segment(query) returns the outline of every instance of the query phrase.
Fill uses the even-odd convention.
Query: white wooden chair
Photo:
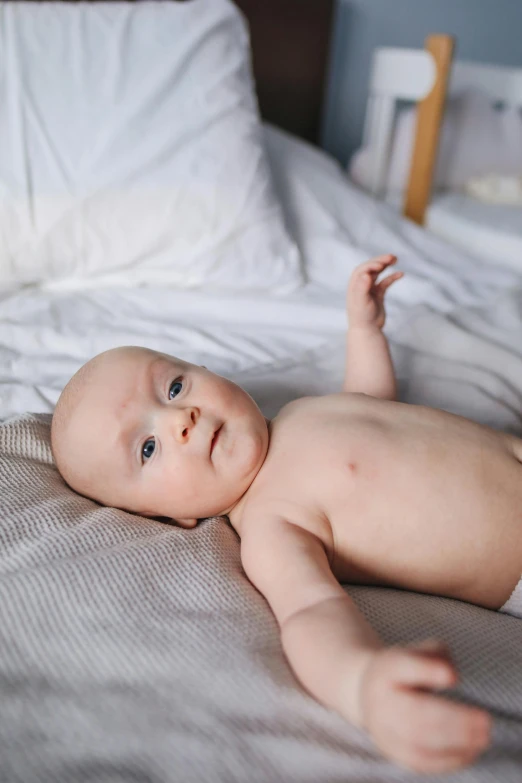
[[[446,97],[470,89],[478,89],[495,103],[522,107],[522,69],[453,61],[454,38],[447,35],[434,35],[427,38],[424,50],[385,48],[376,50],[373,61],[365,123],[363,144],[370,152],[370,191],[377,196],[384,197],[391,152],[397,101],[412,101],[418,104],[414,145],[411,159],[409,179],[403,206],[404,215],[470,252],[489,259],[495,258],[501,263],[522,268],[522,207],[506,207],[511,211],[509,221],[499,221],[499,205],[471,205],[472,199],[460,194],[446,193],[432,197],[432,184]]]

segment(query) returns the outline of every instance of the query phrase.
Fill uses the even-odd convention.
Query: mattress
[[[298,292],[279,298],[261,296],[226,297],[152,287],[65,291],[25,288],[0,299],[0,491],[4,516],[0,532],[0,674],[2,706],[0,721],[0,777],[13,782],[154,780],[158,783],[233,781],[343,783],[441,780],[440,776],[415,776],[381,759],[368,737],[310,698],[297,683],[283,655],[276,623],[267,605],[246,578],[240,564],[238,538],[224,518],[206,520],[191,532],[102,507],[68,490],[53,466],[49,443],[50,412],[65,381],[92,354],[118,344],[140,344],[176,354],[233,378],[252,394],[267,417],[293,398],[339,390],[344,376],[345,288],[353,266],[374,253],[395,252],[406,277],[390,290],[386,328],[398,376],[400,400],[433,405],[518,434],[522,433],[522,275],[454,249],[353,187],[333,159],[272,127],[265,127],[266,143],[288,226],[299,244],[308,283]],[[518,619],[452,600],[389,589],[346,586],[363,612],[388,643],[403,643],[435,635],[449,643],[461,676],[455,696],[490,708],[495,718],[494,745],[472,768],[447,777],[458,783],[519,783],[522,773],[522,624]]]

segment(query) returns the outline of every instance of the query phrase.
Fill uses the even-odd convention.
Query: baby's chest
[[[383,463],[391,458],[391,444],[389,434],[379,421],[358,418],[337,412],[337,415],[319,415],[307,418],[305,426],[298,420],[298,426],[288,427],[277,440],[267,465],[265,486],[267,494],[312,513],[329,516],[339,507],[346,508],[357,496],[371,491],[383,470]]]
[[[343,426],[344,422],[337,422],[337,426],[331,426],[324,420],[317,427],[308,422],[308,430],[306,439],[298,433],[290,433],[288,440],[281,438],[271,457],[261,485],[252,500],[260,518],[277,515],[308,531],[322,541],[331,564],[335,559],[335,551],[339,545],[343,547],[355,534],[358,539],[361,534],[361,528],[368,495],[374,493],[379,482],[375,463],[372,459],[371,437],[363,437],[360,429]]]

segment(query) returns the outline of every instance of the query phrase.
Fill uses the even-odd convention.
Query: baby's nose
[[[200,412],[198,408],[193,406],[180,409],[175,413],[175,422],[174,431],[176,439],[181,443],[185,442],[189,439],[191,431],[199,418]]]

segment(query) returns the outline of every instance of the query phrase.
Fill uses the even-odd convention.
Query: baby
[[[397,260],[388,254],[356,267],[348,288],[347,365],[342,393],[298,399],[286,405],[272,421],[266,420],[251,397],[237,385],[205,368],[135,346],[110,350],[92,359],[69,381],[58,402],[52,424],[52,448],[59,471],[73,489],[99,502],[150,517],[167,517],[189,529],[208,516],[226,515],[241,539],[241,561],[250,580],[264,594],[280,625],[283,648],[297,677],[313,696],[360,727],[365,727],[384,755],[412,769],[432,773],[446,772],[470,763],[490,744],[491,718],[485,711],[453,701],[435,692],[453,687],[458,677],[445,646],[437,641],[387,649],[339,583],[386,585],[453,598],[522,615],[522,482],[522,440],[444,411],[396,402],[396,381],[384,332],[384,293],[403,273],[380,274]]]

